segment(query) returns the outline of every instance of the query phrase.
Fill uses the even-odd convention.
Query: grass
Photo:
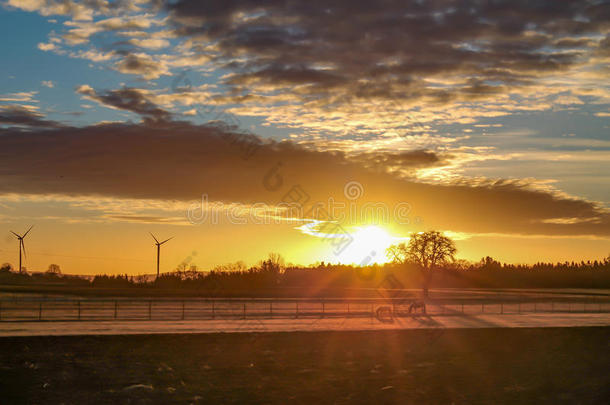
[[[0,402],[9,404],[28,403],[130,403],[134,404],[203,403],[241,404],[246,403],[332,404],[411,403],[425,404],[498,403],[608,403],[610,396],[610,328],[548,328],[544,329],[482,329],[446,330],[441,336],[432,336],[426,331],[349,332],[241,334],[106,336],[0,338]]]

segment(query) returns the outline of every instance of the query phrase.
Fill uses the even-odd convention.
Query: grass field
[[[610,328],[543,328],[539,329],[490,329],[446,330],[441,334],[423,330],[404,331],[180,335],[100,336],[0,338],[0,390],[3,403],[130,403],[134,404],[203,403],[289,403],[293,404],[394,403],[440,404],[483,403],[607,403],[610,399]]]

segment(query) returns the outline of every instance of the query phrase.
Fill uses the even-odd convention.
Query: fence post
[[[39,304],[39,321],[42,320],[42,301],[40,301]]]
[[[80,322],[81,318],[81,301],[79,300],[77,301],[78,313],[78,319]]]
[[[149,320],[153,319],[152,318],[152,301],[149,301]]]
[[[182,309],[181,320],[184,320],[185,318],[185,302],[183,299],[182,304]]]

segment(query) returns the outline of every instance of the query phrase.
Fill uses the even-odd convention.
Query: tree
[[[13,266],[9,263],[5,263],[0,266],[0,271],[8,272],[12,272],[13,270]]]
[[[262,271],[267,271],[272,273],[279,274],[284,270],[284,259],[280,254],[276,253],[268,253],[268,259],[261,262],[260,267]]]
[[[408,261],[408,248],[407,244],[403,243],[398,243],[400,244],[392,245],[386,249],[386,255],[393,263],[398,264],[406,264]]]
[[[60,266],[56,264],[50,264],[47,269],[46,274],[51,275],[60,275],[61,273]]]
[[[280,254],[276,253],[269,253],[268,259],[261,262],[259,266],[260,271],[264,276],[270,284],[275,285],[279,284],[281,275],[284,271],[285,267],[283,258]]]
[[[416,233],[411,234],[409,244],[401,243],[397,245],[390,246],[386,252],[388,256],[393,262],[401,264],[411,262],[418,266],[422,273],[423,277],[423,294],[424,298],[428,298],[429,294],[429,287],[433,271],[439,266],[455,260],[456,247],[453,241],[438,231],[430,231],[426,232]]]
[[[489,256],[486,256],[481,259],[480,263],[481,267],[484,267],[488,269],[497,269],[501,268],[501,263]]]

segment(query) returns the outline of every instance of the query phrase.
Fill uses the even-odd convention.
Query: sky
[[[408,241],[410,233],[438,229],[456,241],[459,259],[477,260],[486,255],[511,263],[600,259],[610,254],[610,3],[603,1],[500,0],[470,1],[241,1],[203,2],[194,0],[144,1],[0,0],[0,257],[0,262],[18,263],[18,241],[10,231],[20,234],[35,225],[26,238],[26,269],[44,271],[50,263],[58,263],[65,274],[143,274],[155,271],[156,250],[150,231],[159,239],[174,238],[161,249],[161,272],[193,264],[204,270],[239,261],[251,266],[271,252],[282,253],[287,263],[308,265],[319,261],[362,264],[385,262],[387,245]]]

